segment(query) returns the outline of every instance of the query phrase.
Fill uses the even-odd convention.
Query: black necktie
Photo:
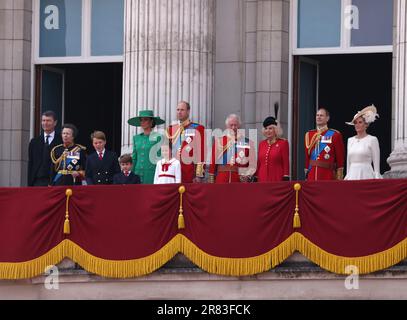
[[[49,141],[50,135],[46,135],[46,144],[49,145]]]

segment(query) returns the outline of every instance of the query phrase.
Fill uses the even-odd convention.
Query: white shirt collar
[[[55,136],[55,131],[52,132],[48,134],[46,133],[44,131],[44,142],[46,142],[46,140],[47,134],[49,137],[49,142],[50,144],[53,140]]]
[[[172,158],[167,162],[166,161],[163,157],[163,159],[161,159],[161,164],[170,163],[171,164],[176,160],[174,157]]]

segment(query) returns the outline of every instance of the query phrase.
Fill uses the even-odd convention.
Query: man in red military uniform
[[[240,120],[238,116],[234,114],[230,114],[226,120],[227,132],[224,136],[215,138],[212,147],[211,161],[209,169],[209,183],[220,183],[245,182],[249,180],[251,175],[250,173],[254,174],[255,168],[251,171],[250,169],[255,162],[253,155],[255,154],[253,145],[247,138],[238,135],[238,129],[240,126]]]
[[[177,114],[178,124],[169,126],[166,132],[166,135],[169,140],[169,144],[171,149],[172,155],[180,161],[181,165],[181,179],[182,183],[200,182],[204,176],[204,152],[205,148],[204,139],[204,126],[193,122],[189,119],[190,113],[190,106],[188,102],[184,101],[180,101],[177,106]]]
[[[328,128],[329,113],[325,108],[321,108],[317,111],[316,118],[317,129],[308,131],[305,136],[305,172],[307,179],[311,181],[320,180],[339,180],[343,179],[343,174],[345,154],[343,139],[341,133],[336,130]]]

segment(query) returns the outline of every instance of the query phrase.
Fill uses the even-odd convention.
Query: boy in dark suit
[[[121,172],[116,174],[113,178],[113,184],[140,184],[140,177],[131,171],[133,163],[132,162],[132,158],[131,154],[125,154],[120,157],[119,162],[120,162]]]
[[[28,177],[27,182],[28,186],[46,186],[50,185],[50,172],[51,162],[50,151],[56,146],[62,143],[62,139],[60,134],[56,133],[55,129],[57,122],[56,114],[52,111],[45,111],[41,117],[41,126],[44,132],[39,136],[34,138],[30,141],[28,154],[29,158],[28,165]]]
[[[105,148],[106,142],[106,138],[105,134],[101,131],[94,131],[91,136],[92,143],[95,150],[96,151],[87,157],[86,168],[86,181],[88,185],[95,185],[102,184],[104,185],[113,183],[113,177],[115,174],[120,172],[120,168],[117,157],[116,153]]]

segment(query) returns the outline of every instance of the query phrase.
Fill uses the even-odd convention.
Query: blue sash
[[[241,147],[248,146],[250,141],[249,140],[248,138],[243,139],[245,140],[240,140],[236,142],[233,143],[233,148],[231,145],[223,154],[223,163],[221,164],[225,165],[229,163],[232,158],[232,157],[236,157],[238,154],[238,148]]]
[[[181,149],[182,145],[186,138],[186,133],[190,130],[196,130],[194,129],[198,127],[198,124],[192,123],[190,123],[187,128],[184,128],[183,133],[182,131],[176,139],[176,140],[171,141],[172,143],[172,153],[173,157],[176,157],[177,151]],[[195,136],[191,137],[194,138],[194,137]]]
[[[67,167],[70,165],[74,168],[78,163],[80,159],[80,152],[68,152],[68,156],[66,158],[65,163],[66,161],[64,168],[61,170],[67,170]],[[60,179],[63,175],[64,174],[58,173],[57,173],[53,181],[54,183]],[[75,165],[74,160],[76,160],[76,164]]]
[[[234,158],[237,152],[236,143],[233,143],[233,147],[232,145],[227,148],[227,150],[223,153],[222,164],[223,165],[227,165],[232,158],[233,156]],[[222,140],[224,139],[222,138],[221,138]]]
[[[314,147],[310,156],[310,159],[313,160],[317,160],[318,157],[324,149],[328,144],[326,143],[321,142],[317,142]],[[332,138],[335,132],[335,131],[330,129],[320,138],[324,137],[326,139]],[[310,164],[308,169],[309,171],[311,170],[311,166]]]

